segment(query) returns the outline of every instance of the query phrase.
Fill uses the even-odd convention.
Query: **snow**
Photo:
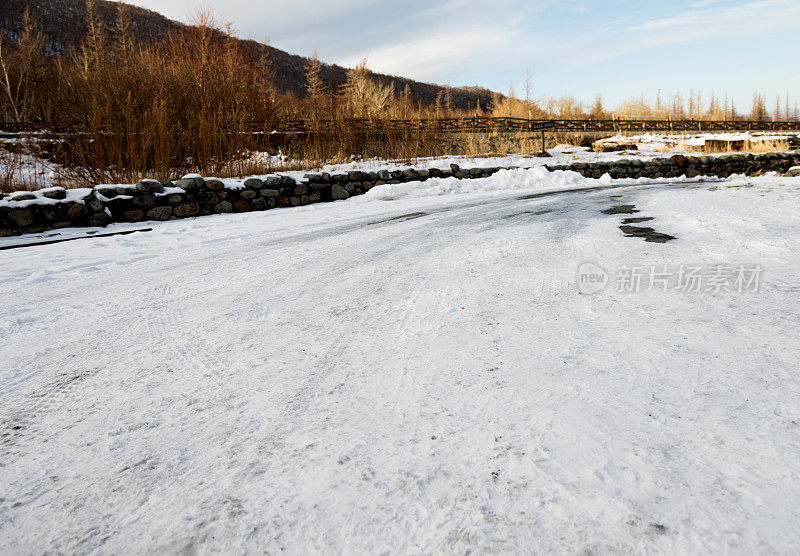
[[[389,201],[404,198],[409,198],[521,189],[540,192],[583,188],[613,184],[622,185],[672,183],[688,183],[704,181],[712,181],[717,178],[700,177],[692,178],[663,178],[653,179],[647,178],[613,179],[607,173],[597,179],[589,179],[574,171],[549,171],[543,167],[538,167],[501,170],[487,178],[465,180],[452,177],[448,178],[430,178],[425,181],[416,181],[397,184],[386,184],[374,187],[365,194],[367,199]]]
[[[564,183],[541,183],[535,169],[475,181],[476,190],[458,195],[416,197],[411,193],[385,203],[367,197],[279,210],[150,223],[151,232],[0,251],[0,392],[0,467],[0,551],[5,552],[269,552],[310,553],[530,552],[795,553],[800,547],[800,337],[797,332],[800,228],[800,178],[765,176],[704,183],[638,184],[582,191],[575,176],[560,176]],[[576,270],[587,261],[603,267],[757,263],[765,269],[758,292],[603,291],[583,296],[576,286]],[[661,245],[624,237],[618,227],[625,216],[654,217],[646,224],[679,239]],[[600,211],[623,203],[636,205],[636,215],[606,215]],[[528,189],[489,190],[493,179],[513,188],[515,178],[530,180]]]
[[[63,167],[50,161],[30,154],[14,153],[4,150],[0,145],[0,180],[14,184],[15,188],[20,189],[40,187],[49,187],[59,185],[62,177]]]
[[[722,141],[748,141],[752,142],[775,141],[786,141],[797,134],[791,134],[768,132],[722,132],[724,133],[672,134],[653,134],[649,133],[638,135],[619,135],[599,140],[598,143],[620,144],[634,144],[638,146],[639,150],[644,152],[662,150],[670,150],[683,151],[682,147],[691,146],[702,146],[709,140]]]
[[[44,193],[58,188],[46,188],[41,190],[26,192],[31,195],[34,195],[34,199],[15,201],[8,198],[0,199],[0,206],[15,208],[20,208],[35,204],[36,205],[50,205],[69,202],[82,202],[92,192],[92,188],[83,188],[69,189],[65,190],[65,199],[52,199],[44,196]]]
[[[419,169],[428,169],[432,168],[449,169],[451,164],[456,164],[463,168],[482,168],[513,167],[528,168],[537,166],[567,164],[574,162],[614,162],[625,158],[640,157],[638,153],[632,152],[615,152],[595,153],[585,148],[566,145],[560,145],[552,149],[548,149],[549,157],[541,157],[533,155],[485,156],[450,156],[430,158],[420,158],[408,161],[387,160],[379,159],[364,161],[355,161],[350,163],[325,165],[317,170],[332,173],[336,173],[356,170],[365,171],[375,171],[383,169],[392,170],[401,170],[411,167]],[[654,153],[653,152],[641,157],[643,159],[666,155],[662,152]],[[293,172],[285,172],[292,176]]]

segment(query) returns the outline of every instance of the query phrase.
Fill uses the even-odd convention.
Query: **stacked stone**
[[[800,162],[800,153],[793,152],[757,154],[737,154],[717,156],[689,156],[677,155],[667,158],[656,158],[647,160],[635,159],[626,159],[610,162],[584,163],[575,163],[568,165],[556,165],[547,167],[550,171],[563,170],[571,170],[591,178],[598,178],[607,173],[613,178],[667,178],[709,176],[726,178],[734,174],[757,175],[768,172],[777,172],[784,173]]]
[[[236,212],[262,211],[277,207],[291,207],[346,199],[366,192],[376,185],[424,180],[434,177],[448,177],[471,178],[484,177],[496,172],[497,168],[462,170],[455,165],[451,170],[417,170],[413,169],[371,172],[354,171],[338,174],[321,173],[307,174],[299,181],[287,176],[268,176],[264,178],[248,178],[241,189],[227,189],[221,180],[198,177],[188,177],[172,182],[161,182],[153,180],[143,180],[135,186],[112,186],[98,187],[97,191],[111,212],[114,221],[125,222],[135,222],[147,220],[170,220],[187,217]]]
[[[463,169],[452,163],[449,169],[429,169],[382,170],[375,172],[319,173],[307,174],[299,181],[287,176],[272,175],[261,178],[248,178],[239,189],[226,188],[221,180],[190,176],[171,182],[145,180],[131,186],[99,186],[79,200],[67,200],[68,195],[63,188],[52,188],[34,193],[18,192],[0,198],[6,201],[34,201],[46,196],[48,204],[26,203],[24,207],[0,206],[0,235],[13,235],[66,227],[104,226],[110,222],[136,222],[148,220],[169,220],[222,213],[260,211],[281,207],[289,207],[340,200],[365,193],[375,186],[441,178],[476,179],[490,176],[502,168],[479,168]],[[598,178],[607,173],[613,178],[668,178],[706,176],[728,177],[733,174],[755,175],[773,171],[783,173],[800,164],[800,151],[786,153],[742,154],[719,156],[675,156],[648,160],[624,159],[620,161],[547,166],[548,170],[572,170],[587,177]]]
[[[276,188],[268,190],[260,180],[257,188],[247,186],[240,190],[226,189],[222,181],[215,179],[207,179],[197,176],[183,178],[174,182],[160,182],[153,180],[143,180],[134,186],[101,187],[96,190],[105,199],[115,221],[134,222],[146,220],[173,220],[182,218],[214,214],[260,210],[277,206],[277,198],[279,194],[280,178],[276,176]]]
[[[59,186],[36,192],[45,198],[56,201],[45,204],[29,203],[19,207],[0,206],[0,236],[18,235],[24,233],[33,233],[69,227],[79,227],[106,226],[111,220],[96,192],[92,191],[78,200],[67,200],[67,191]],[[40,197],[30,192],[16,192],[3,197],[3,201],[34,201]]]

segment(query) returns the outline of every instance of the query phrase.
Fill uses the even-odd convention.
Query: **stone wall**
[[[17,192],[0,198],[0,237],[67,227],[105,226],[112,222],[160,221],[223,213],[257,211],[339,200],[362,194],[378,185],[450,177],[469,179],[487,177],[504,168],[478,168],[464,169],[452,164],[450,169],[417,170],[413,169],[371,172],[354,171],[338,174],[307,174],[301,179],[277,175],[248,179],[234,187],[220,180],[191,176],[172,182],[145,180],[135,185],[117,186],[100,186],[90,189],[65,190],[61,188],[52,188],[35,192]],[[733,174],[755,175],[771,171],[783,173],[800,164],[800,151],[786,153],[750,154],[698,157],[677,155],[667,158],[621,160],[612,162],[587,163],[547,166],[548,170],[572,170],[587,177],[598,178],[607,173],[613,178],[666,178],[706,176],[727,177]]]
[[[570,170],[580,173],[586,177],[598,178],[607,173],[613,178],[667,178],[707,176],[726,178],[734,174],[742,174],[750,176],[768,172],[786,173],[792,167],[800,165],[800,151],[759,154],[736,154],[717,156],[691,156],[675,155],[670,157],[647,159],[626,159],[612,162],[586,163],[573,163],[569,165],[547,166],[551,170]]]

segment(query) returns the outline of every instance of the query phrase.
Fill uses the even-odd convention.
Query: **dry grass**
[[[787,140],[765,140],[761,141],[741,140],[728,141],[718,140],[706,140],[703,145],[689,145],[682,143],[678,144],[676,148],[681,150],[692,151],[707,153],[731,153],[738,152],[761,153],[792,150]]]

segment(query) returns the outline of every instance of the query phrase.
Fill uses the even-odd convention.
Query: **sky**
[[[652,101],[660,89],[662,95],[699,89],[707,100],[712,92],[730,94],[741,112],[750,108],[754,91],[765,93],[770,111],[778,94],[800,102],[800,70],[796,61],[800,51],[800,0],[446,0],[437,3],[421,0],[259,0],[131,0],[135,3],[180,21],[189,21],[198,8],[210,7],[221,21],[230,23],[238,36],[262,41],[289,52],[307,56],[316,50],[322,61],[351,67],[366,57],[371,70],[454,86],[477,85],[508,94],[511,84],[518,96],[524,96],[526,71],[530,72],[535,97],[571,95],[589,103],[600,93],[607,107],[642,94]]]

